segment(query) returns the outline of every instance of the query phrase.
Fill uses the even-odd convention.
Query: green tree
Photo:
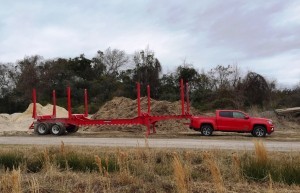
[[[141,83],[143,92],[145,92],[146,85],[149,84],[151,88],[151,96],[156,99],[159,97],[159,93],[160,81],[159,79],[162,69],[161,65],[159,61],[155,56],[154,52],[152,51],[148,48],[145,49],[140,52],[136,52],[133,58],[135,65],[133,80]]]
[[[17,70],[18,76],[17,74],[16,90],[18,94],[19,98],[19,100],[23,100],[27,102],[28,104],[31,100],[31,98],[32,88],[36,88],[39,86],[40,74],[39,67],[43,65],[44,61],[42,57],[37,55],[34,56],[26,57],[22,60],[17,61]]]
[[[129,58],[125,52],[126,51],[116,49],[112,49],[109,47],[110,48],[106,49],[103,55],[103,63],[104,63],[106,67],[105,70],[106,75],[108,75],[116,77],[121,68],[125,66],[128,63],[129,59]]]
[[[179,100],[180,97],[179,92],[178,82],[174,75],[172,74],[164,74],[160,80],[159,95],[159,99],[162,100],[174,101]]]
[[[73,58],[75,59],[69,59],[68,63],[69,67],[69,68],[74,74],[73,78],[74,78],[75,82],[77,80],[83,79],[81,80],[93,80],[95,76],[94,72],[92,68],[92,60],[88,59],[83,55],[85,54],[82,54],[78,57]]]
[[[243,82],[244,91],[244,95],[246,99],[246,106],[255,105],[257,105],[263,107],[264,103],[266,106],[270,98],[270,95],[271,91],[267,82],[265,78],[261,75],[254,72],[249,72],[246,76]]]
[[[95,79],[99,79],[105,74],[106,70],[106,68],[107,68],[105,63],[104,62],[104,54],[103,52],[99,50],[94,58],[92,58],[92,67],[95,74]]]

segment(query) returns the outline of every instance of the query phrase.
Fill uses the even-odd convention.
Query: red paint
[[[87,89],[84,89],[84,105],[85,109],[84,116],[87,117],[88,117],[88,98]]]
[[[54,89],[52,93],[53,103],[53,113],[52,114],[53,118],[56,118],[56,93]]]
[[[150,101],[151,100],[150,95],[150,87],[151,86],[147,85],[147,97],[148,101],[147,99],[148,103],[148,112],[147,110],[148,114],[149,116],[150,114],[151,108],[150,110],[151,106]]]

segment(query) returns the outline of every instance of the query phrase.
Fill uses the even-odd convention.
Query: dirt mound
[[[132,118],[137,117],[137,100],[133,100],[128,98],[122,97],[115,97],[100,108],[97,113],[92,116],[92,119],[104,119],[127,118]],[[174,102],[162,101],[158,101],[151,98],[151,115],[177,115],[181,114],[181,102],[179,101]],[[157,132],[170,132],[175,133],[181,131],[187,131],[189,130],[187,126],[183,124],[189,121],[185,120],[168,120],[166,121],[159,121],[156,125]],[[145,131],[146,127],[139,125],[135,125],[123,126],[117,125],[115,126],[97,126],[85,127],[84,130],[95,131],[115,130],[122,131],[138,132]],[[141,109],[142,113],[147,113],[147,98],[142,96],[141,101]],[[196,114],[196,110],[192,108],[191,110],[192,114]]]
[[[22,113],[6,114],[0,114],[0,132],[3,131],[26,131],[29,127],[33,121],[32,115],[33,105],[34,104],[30,104],[26,110]],[[40,115],[48,115],[52,114],[53,105],[48,104],[45,106],[40,105],[42,104],[37,103],[37,114]],[[67,110],[61,107],[58,106],[56,107],[57,117],[67,117],[68,113]]]
[[[36,104],[37,108],[37,115],[51,115],[53,111],[53,105],[49,104],[45,105],[47,106],[42,106],[42,105],[38,103]],[[58,106],[56,106],[56,117],[60,118],[67,117],[68,115],[68,111],[62,107]],[[25,115],[29,115],[32,116],[33,107],[33,103],[31,103],[28,107],[24,113],[21,114]]]

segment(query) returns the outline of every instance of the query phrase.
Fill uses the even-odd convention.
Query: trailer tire
[[[255,126],[252,132],[252,135],[255,137],[265,137],[266,135],[266,131],[265,127],[261,126]]]
[[[65,126],[61,123],[56,123],[52,125],[51,128],[51,133],[54,135],[61,135],[65,134],[66,130]]]
[[[35,124],[34,122],[34,132],[40,135],[46,135],[50,133],[50,125],[49,123],[39,122],[41,123],[36,122]]]
[[[70,125],[66,127],[66,131],[69,133],[74,133],[78,131],[79,127],[75,125]]]
[[[211,136],[213,132],[213,127],[212,126],[208,124],[204,124],[203,126],[202,124],[200,131],[201,129],[201,134],[205,136]]]

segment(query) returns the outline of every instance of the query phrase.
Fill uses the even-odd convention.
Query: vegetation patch
[[[270,190],[280,192],[300,192],[300,154],[293,153],[268,152],[262,142],[255,142],[255,151],[225,151],[213,150],[209,151],[193,150],[153,149],[149,147],[127,148],[114,148],[68,147],[63,144],[59,147],[33,148],[8,148],[0,149],[0,171],[0,192],[10,192],[14,190],[26,192],[73,192],[77,190],[84,192],[180,192],[257,192],[261,191],[266,192]]]
[[[255,156],[246,154],[242,159],[242,167],[243,175],[247,178],[252,180],[261,181],[266,181],[271,177],[273,181],[285,183],[290,185],[293,184],[300,184],[300,159],[294,159],[291,157],[284,157],[283,160],[282,157],[276,158],[278,159],[269,158],[268,154],[265,148],[261,142],[256,142]]]

